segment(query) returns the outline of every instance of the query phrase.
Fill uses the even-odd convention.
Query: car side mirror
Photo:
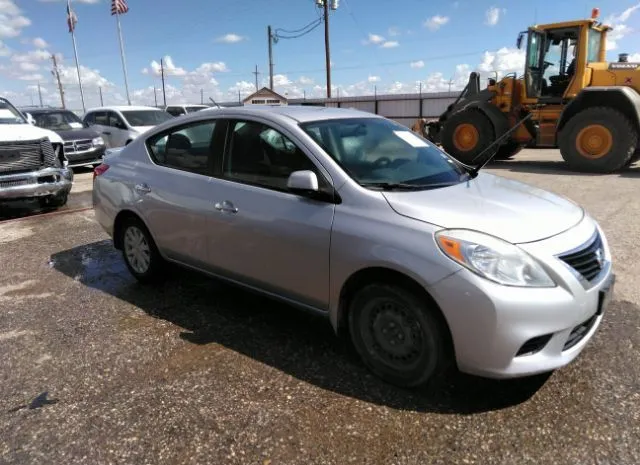
[[[290,175],[287,182],[287,188],[292,191],[297,193],[306,194],[319,191],[317,175],[312,171],[308,170],[294,171]]]
[[[32,125],[35,125],[36,121],[35,120],[31,114],[32,113],[25,113],[26,118],[28,123]]]

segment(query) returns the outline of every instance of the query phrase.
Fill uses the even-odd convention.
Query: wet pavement
[[[550,375],[500,382],[457,374],[439,390],[404,390],[385,384],[367,372],[348,345],[334,337],[329,324],[322,319],[186,271],[173,268],[163,285],[141,286],[131,278],[119,254],[95,222],[91,210],[0,222],[0,439],[0,463],[5,464],[426,464],[640,464],[640,303],[636,282],[640,252],[634,246],[638,229],[638,202],[628,194],[638,189],[635,176],[588,177],[543,171],[549,155],[534,153],[521,172],[515,163],[494,165],[490,170],[563,193],[584,204],[601,223],[612,243],[618,278],[616,295],[595,338],[573,364]],[[528,172],[530,166],[541,166],[542,173]]]

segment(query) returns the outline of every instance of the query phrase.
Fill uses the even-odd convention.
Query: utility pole
[[[327,98],[331,98],[331,79],[330,58],[329,35],[329,9],[328,0],[323,0],[324,15],[325,35],[325,47],[326,69],[326,78],[327,94]]]
[[[162,85],[163,97],[164,107],[166,107],[166,95],[165,88],[164,73],[163,62],[163,58],[161,58],[161,63],[160,61],[161,67]]]
[[[269,65],[269,75],[270,89],[273,90],[273,62],[272,47],[273,39],[271,27],[269,24],[268,29],[268,43]]]
[[[156,90],[156,86],[154,84],[154,98],[155,106],[158,107],[157,96]]]
[[[99,90],[100,104],[101,106],[105,105],[103,103],[103,100],[102,89],[100,85]]]
[[[258,71],[258,67],[256,63],[255,67],[255,71],[251,73],[255,75],[255,81],[256,91],[258,91],[259,90],[258,85],[258,75],[260,74]]]
[[[201,104],[204,104],[204,91],[202,88],[200,92],[201,94]]]
[[[52,53],[51,58],[53,62],[53,69],[52,73],[55,77],[57,81],[62,107],[63,109],[67,109],[66,108],[64,97],[64,92],[60,78],[59,71],[57,65],[56,55],[55,57]]]
[[[38,89],[39,99],[40,107],[43,107],[42,93],[41,92],[40,82],[38,82]]]

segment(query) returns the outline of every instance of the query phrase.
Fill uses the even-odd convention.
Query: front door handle
[[[149,193],[151,190],[151,188],[145,183],[139,183],[141,184],[136,184],[135,187],[134,187],[137,192],[145,194],[145,193]]]
[[[214,208],[219,211],[231,213],[236,213],[238,212],[238,208],[233,205],[230,201],[222,201],[224,202],[219,202],[215,203]]]
[[[103,134],[107,135],[111,135],[111,132],[109,131],[103,131]]]

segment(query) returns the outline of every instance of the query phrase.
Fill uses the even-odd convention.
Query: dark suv
[[[54,108],[22,108],[23,113],[32,117],[35,125],[58,133],[64,141],[64,151],[69,163],[69,167],[75,167],[101,164],[105,151],[105,142],[98,132],[84,123],[76,114],[69,110]]]

